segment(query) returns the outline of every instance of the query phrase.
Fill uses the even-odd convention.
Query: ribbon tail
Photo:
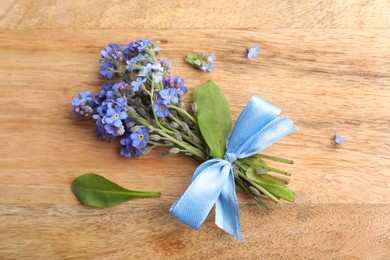
[[[203,170],[193,179],[190,185],[185,192],[171,207],[170,212],[173,216],[182,222],[195,229],[198,229],[202,224],[219,197],[222,190],[229,177],[230,163],[222,160],[216,160],[210,166],[210,162],[204,162],[209,166],[205,168],[203,164],[198,167]]]
[[[235,187],[234,177],[232,169],[230,169],[229,176],[228,180],[223,187],[221,193],[216,202],[215,211],[215,221],[216,225],[235,237],[238,240],[242,241],[242,236],[240,224],[240,220],[239,209],[237,200],[236,196]]]

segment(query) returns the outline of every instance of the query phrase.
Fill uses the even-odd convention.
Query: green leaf
[[[193,99],[197,106],[197,115],[198,122],[202,135],[210,149],[213,158],[224,158],[226,147],[226,142],[232,127],[232,122],[229,103],[221,90],[211,79],[204,84],[196,88],[193,94]]]
[[[86,205],[102,208],[103,207],[114,206],[126,201],[137,198],[152,198],[161,196],[160,192],[136,191],[128,190],[114,183],[102,176],[95,174],[91,173],[87,173],[80,176],[75,179],[72,183],[72,190],[73,192],[80,202]]]
[[[252,168],[256,169],[257,168],[263,168],[268,164],[261,159],[256,157],[256,155],[252,155],[252,156],[245,158],[243,158],[237,159],[241,162]]]
[[[264,188],[269,192],[276,197],[281,198],[288,201],[293,202],[295,198],[295,196],[294,192],[290,190],[286,187],[278,180],[279,181],[275,180],[278,178],[272,178],[274,177],[265,174],[261,175],[254,173],[254,171],[248,171],[247,170],[246,175],[248,178]]]

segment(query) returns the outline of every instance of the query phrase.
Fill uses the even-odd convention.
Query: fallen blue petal
[[[341,145],[342,143],[343,145],[343,140],[342,136],[340,136],[336,131],[334,139],[335,144]]]

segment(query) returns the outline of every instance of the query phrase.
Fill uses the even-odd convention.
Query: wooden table
[[[254,1],[175,1],[164,3],[160,1],[23,1],[3,0],[0,4],[0,251],[0,259],[199,259],[390,259],[390,149],[390,1]],[[83,90],[98,91],[102,82],[98,75],[100,50],[109,42],[125,43],[144,37],[161,41],[162,55],[173,61],[173,73],[186,79],[190,91],[207,80],[214,79],[227,95],[235,119],[253,94],[257,94],[284,109],[284,114],[290,116],[300,129],[263,152],[293,159],[295,164],[285,168],[293,173],[289,186],[296,192],[296,203],[271,204],[271,214],[264,214],[250,197],[238,194],[244,242],[240,243],[215,226],[212,213],[199,231],[194,231],[174,219],[168,212],[169,207],[185,190],[197,163],[186,156],[161,157],[162,150],[155,150],[149,155],[132,161],[118,156],[118,145],[101,141],[95,135],[92,122],[75,119],[71,111],[71,99]],[[130,189],[162,191],[162,198],[134,200],[112,208],[96,209],[80,205],[70,190],[70,182],[85,171],[99,173]],[[217,67],[210,75],[194,70],[182,61],[185,54],[198,51],[213,52],[217,55]],[[245,58],[246,47],[256,43],[263,47],[260,57],[252,61]],[[344,138],[344,145],[336,146],[330,142],[337,130]]]

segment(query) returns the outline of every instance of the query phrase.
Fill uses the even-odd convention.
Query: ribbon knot
[[[236,162],[237,158],[235,154],[233,153],[226,153],[224,159],[225,160],[231,163],[232,164],[235,160]]]
[[[179,220],[197,230],[203,223],[213,206],[215,205],[215,224],[237,238],[238,240],[242,240],[238,203],[236,198],[234,177],[233,173],[232,164],[239,158],[245,158],[257,153],[271,145],[284,136],[298,129],[287,116],[276,117],[282,110],[257,96],[253,96],[240,115],[233,129],[228,138],[226,145],[226,153],[223,159],[211,159],[201,164],[195,171],[190,184],[185,192],[172,206],[170,210],[171,214]]]

